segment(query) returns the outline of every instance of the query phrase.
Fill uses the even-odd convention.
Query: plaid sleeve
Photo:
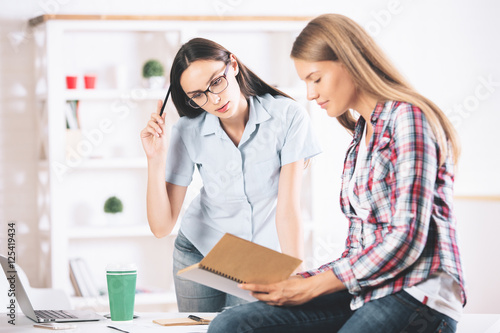
[[[316,269],[298,273],[300,275],[305,278],[307,278],[321,273],[330,270],[332,270],[334,262],[330,262]]]
[[[371,194],[375,201],[372,207],[373,211],[365,225],[372,228],[375,235],[375,240],[356,253],[340,259],[332,264],[335,275],[340,279],[352,294],[358,294],[363,288],[377,286],[393,278],[418,260],[426,244],[432,209],[434,189],[438,165],[436,143],[432,132],[421,110],[408,104],[403,104],[397,110],[392,126],[392,134],[390,145],[391,153],[388,162],[392,166],[375,164],[374,168],[393,168],[392,177],[377,179],[371,174],[367,183],[372,190]]]
[[[325,264],[316,269],[298,273],[300,275],[306,278],[309,277],[316,275],[329,270],[333,270],[335,263],[339,261],[343,258],[346,258],[349,254],[349,249],[352,242],[353,234],[355,229],[352,224],[350,224],[348,234],[346,241],[346,246],[341,256],[341,258],[331,262]]]

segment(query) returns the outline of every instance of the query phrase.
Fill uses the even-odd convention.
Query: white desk
[[[500,333],[500,314],[462,314],[462,320],[458,323],[457,332],[458,333]]]
[[[121,333],[106,326],[109,325],[123,329],[131,333],[150,332],[161,332],[165,333],[176,332],[194,332],[207,332],[208,325],[186,326],[173,326],[171,327],[161,326],[152,322],[153,319],[159,319],[187,317],[188,314],[174,313],[139,313],[140,318],[136,319],[131,323],[123,323],[121,324],[106,320],[94,322],[80,322],[74,323],[77,327],[76,329],[51,332],[86,333]],[[458,326],[457,333],[500,333],[500,314],[465,314]],[[3,333],[29,333],[47,333],[52,331],[33,327],[34,322],[21,314],[16,314],[16,326],[9,325],[7,321],[8,318],[5,313],[0,313],[0,332]],[[197,314],[200,316],[213,316],[214,314]]]
[[[5,333],[9,332],[16,333],[47,333],[51,332],[72,333],[120,333],[119,331],[106,327],[109,325],[122,329],[131,333],[150,332],[161,332],[165,333],[176,332],[197,332],[206,332],[209,325],[175,326],[162,326],[151,322],[155,319],[180,318],[188,316],[190,314],[176,313],[137,313],[140,317],[128,323],[113,322],[109,319],[99,321],[87,322],[76,322],[71,324],[76,325],[77,329],[61,330],[50,330],[33,327],[34,322],[22,314],[16,313],[15,327],[7,322],[8,318],[6,313],[0,313],[0,332]],[[198,316],[214,316],[217,314],[211,313],[199,313]]]

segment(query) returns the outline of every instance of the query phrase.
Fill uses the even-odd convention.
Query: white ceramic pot
[[[148,88],[153,89],[161,89],[165,87],[165,77],[161,76],[154,76],[156,77],[151,77],[147,79]]]

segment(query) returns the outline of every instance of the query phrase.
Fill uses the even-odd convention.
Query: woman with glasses
[[[363,28],[345,16],[327,13],[311,20],[295,40],[291,54],[299,77],[306,83],[308,99],[313,100],[331,117],[335,117],[354,137],[347,150],[342,177],[340,196],[341,209],[347,219],[348,231],[345,250],[340,257],[316,269],[301,273],[284,281],[267,285],[241,285],[242,289],[250,290],[262,302],[254,302],[226,310],[213,320],[207,332],[340,332],[347,333],[370,332],[396,333],[403,332],[454,332],[466,300],[462,267],[457,242],[456,221],[453,210],[454,165],[457,161],[459,150],[456,134],[450,122],[436,105],[418,93],[406,82]]]
[[[245,66],[234,55],[217,43],[198,37],[183,45],[174,59],[170,74],[170,90],[174,104],[181,118],[172,128],[170,143],[164,134],[166,129],[165,116],[161,114],[162,102],[140,135],[148,160],[147,211],[150,228],[157,238],[170,234],[175,225],[195,168],[199,170],[203,183],[199,194],[190,204],[182,219],[174,250],[174,278],[179,312],[215,312],[244,301],[214,289],[177,277],[177,271],[200,261],[226,232],[299,258],[303,256],[301,217],[299,205],[304,162],[321,152],[311,129],[310,122],[305,110],[296,102],[280,91],[268,85]]]

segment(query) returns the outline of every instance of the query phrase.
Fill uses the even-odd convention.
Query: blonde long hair
[[[326,14],[313,18],[295,40],[291,54],[292,58],[313,62],[320,61],[338,61],[344,65],[358,88],[380,100],[392,100],[406,102],[418,107],[423,111],[436,137],[441,153],[439,164],[443,164],[449,154],[452,154],[454,161],[458,161],[460,150],[458,137],[451,123],[441,109],[431,101],[415,91],[391,63],[382,51],[364,29],[351,19],[339,14]],[[349,111],[336,118],[342,126],[353,134],[356,120]]]

